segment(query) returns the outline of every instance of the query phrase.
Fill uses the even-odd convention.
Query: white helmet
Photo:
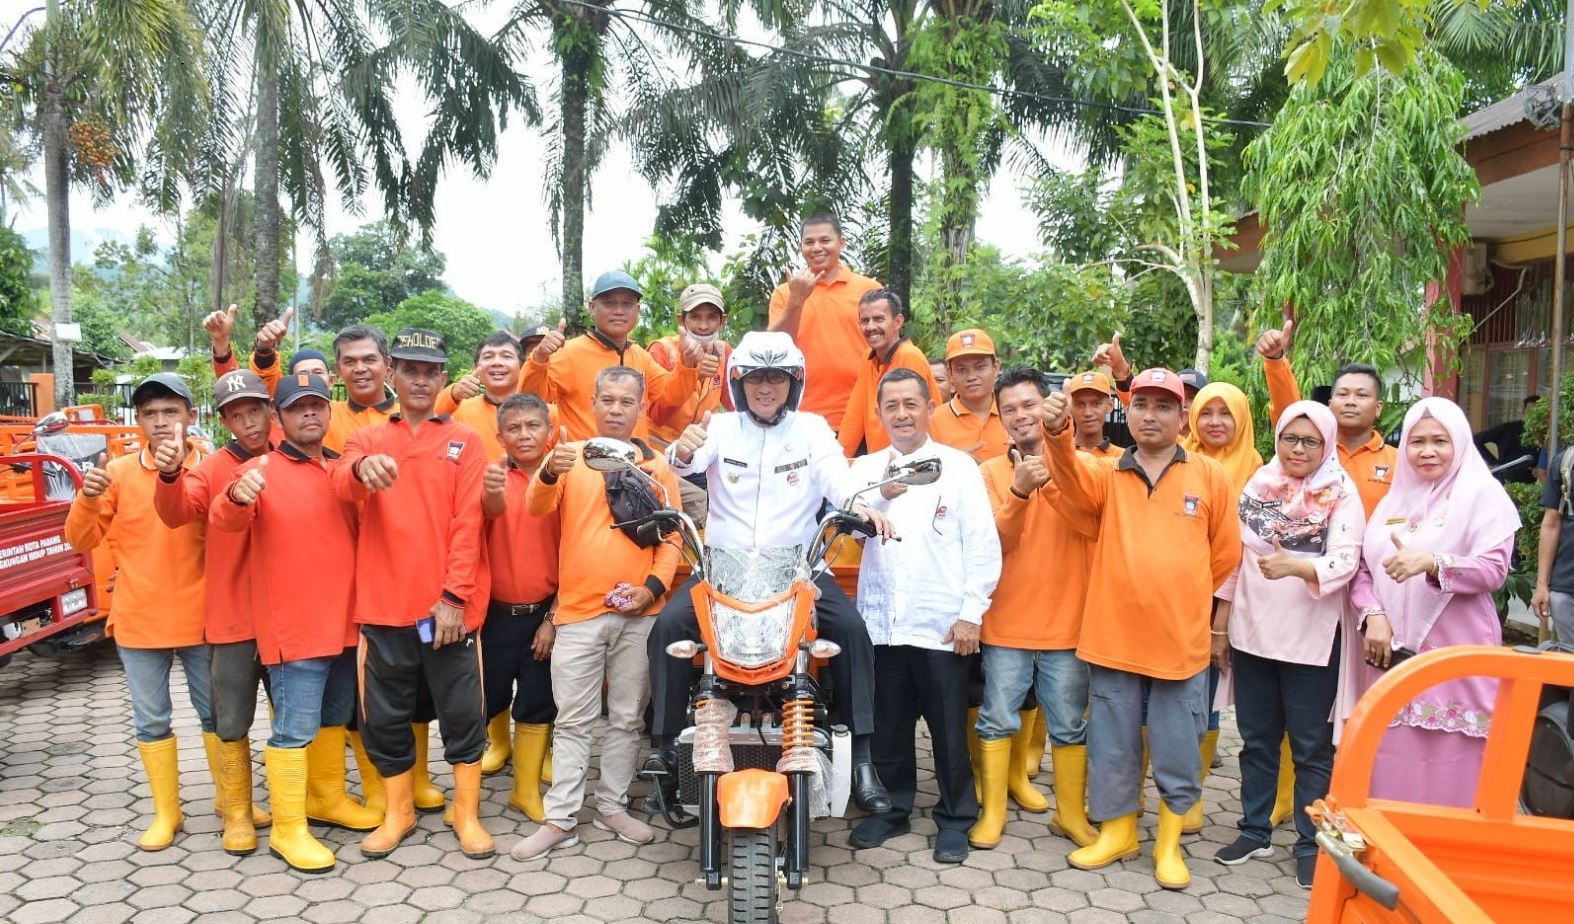
[[[788,398],[773,420],[759,422],[770,425],[780,421],[787,410],[796,411],[802,396],[805,380],[805,357],[787,332],[755,332],[744,334],[731,355],[728,368],[728,379],[735,409],[749,411],[742,379],[752,372],[764,370],[777,370],[787,373],[790,381]]]

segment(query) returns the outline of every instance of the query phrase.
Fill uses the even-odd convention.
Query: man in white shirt
[[[939,800],[932,813],[938,832],[933,859],[942,863],[961,863],[968,854],[968,832],[979,812],[967,747],[968,657],[978,652],[982,621],[1001,571],[1002,555],[986,485],[973,457],[929,438],[929,419],[935,406],[926,381],[911,370],[895,369],[883,376],[877,391],[877,410],[892,447],[854,461],[851,476],[851,491],[884,481],[892,466],[923,459],[939,459],[941,478],[929,485],[883,487],[871,506],[885,515],[898,541],[871,538],[866,544],[859,575],[858,607],[875,647],[875,768],[890,790],[892,809],[858,824],[849,838],[855,848],[871,848],[908,831],[917,787],[915,734],[917,720],[922,716],[931,734]]]
[[[668,463],[680,477],[705,472],[710,499],[705,539],[709,547],[733,550],[810,546],[824,502],[838,503],[846,494],[848,467],[836,437],[822,416],[796,410],[803,392],[805,361],[790,335],[782,332],[752,332],[744,336],[729,359],[728,380],[738,412],[707,414],[700,423],[689,426],[668,449]],[[836,692],[835,718],[848,725],[853,737],[853,796],[859,807],[872,812],[888,811],[892,804],[871,763],[871,738],[874,731],[874,656],[867,630],[851,602],[828,572],[819,579],[816,624],[819,635],[842,646],[842,653],[830,659],[829,669]],[[684,727],[692,672],[665,652],[668,645],[679,640],[701,640],[691,594],[693,579],[671,595],[649,636],[654,736],[668,775],[662,779],[666,793],[676,792],[675,738]],[[881,517],[865,506],[858,511],[882,526]]]

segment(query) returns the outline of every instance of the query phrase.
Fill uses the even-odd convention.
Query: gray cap
[[[167,392],[186,401],[188,405],[195,405],[194,396],[181,375],[175,373],[161,372],[148,377],[138,384],[132,394],[132,407],[138,406],[146,401],[165,396],[160,392]]]
[[[592,299],[618,289],[627,289],[642,297],[642,291],[639,285],[631,275],[620,270],[612,270],[603,273],[596,279],[590,295]]]

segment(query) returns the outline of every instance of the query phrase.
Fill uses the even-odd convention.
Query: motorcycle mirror
[[[49,414],[37,421],[32,430],[34,436],[54,434],[66,430],[69,424],[68,419],[63,412],[56,411]]]
[[[586,441],[581,451],[581,455],[587,466],[594,470],[601,472],[617,471],[634,468],[640,456],[635,446],[623,441],[606,437],[595,437]]]
[[[940,478],[942,470],[942,464],[939,458],[918,460],[902,465],[896,478],[896,482],[908,486],[919,486],[932,484]]]

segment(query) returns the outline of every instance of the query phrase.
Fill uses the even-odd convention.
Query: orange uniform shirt
[[[1024,499],[1013,492],[1014,466],[1009,456],[998,456],[979,466],[990,496],[1002,549],[1002,570],[983,623],[982,642],[995,646],[1038,651],[1076,649],[1079,640],[1097,525],[1096,517],[1078,512],[1062,501],[1058,487],[1053,481]]]
[[[205,641],[222,645],[255,639],[251,610],[246,534],[208,531],[205,540]],[[155,485],[154,506],[160,520],[170,528],[206,522],[213,502],[230,484],[236,471],[250,456],[234,440],[188,471],[185,467],[172,479],[160,474]]]
[[[257,465],[255,458],[238,467],[218,492],[209,512],[210,539],[222,535],[248,537],[249,606],[256,629],[259,658],[265,665],[338,655],[356,643],[356,631],[352,620],[356,568],[356,507],[337,498],[330,476],[338,456],[325,452],[325,461],[314,460],[287,443],[268,454],[265,490],[252,505],[239,505],[227,494],[236,479]]]
[[[650,435],[659,448],[673,443],[688,425],[699,422],[705,413],[732,409],[732,402],[725,378],[732,347],[724,342],[718,341],[723,346],[717,373],[709,381],[700,381],[698,390],[690,395],[681,406],[669,408],[647,401],[647,411],[650,423]],[[672,335],[652,342],[648,348],[649,355],[665,369],[671,371],[681,366],[681,352],[678,335]]]
[[[629,341],[621,350],[597,332],[593,331],[570,339],[543,364],[532,358],[528,359],[521,373],[520,391],[533,392],[556,407],[570,440],[583,440],[595,435],[597,429],[591,412],[597,373],[610,366],[625,365],[644,375],[646,407],[679,408],[698,390],[696,369],[682,366],[669,373],[638,344]],[[643,412],[634,436],[644,438],[649,432],[649,418]]]
[[[1099,517],[1099,540],[1095,546],[1082,627],[1077,652],[1080,659],[1104,667],[1167,680],[1189,679],[1209,666],[1213,594],[1239,565],[1242,549],[1235,496],[1223,467],[1209,458],[1177,448],[1176,457],[1151,487],[1132,450],[1117,463],[1085,462],[1075,451],[1070,426],[1059,435],[1046,438],[1046,463],[1060,488],[1062,502],[1073,510]]]
[[[145,449],[141,453],[114,458],[106,464],[111,484],[101,496],[92,499],[79,493],[73,501],[63,530],[67,542],[82,552],[106,543],[118,567],[113,604],[105,629],[121,647],[144,649],[187,647],[204,643],[204,538],[206,523],[198,520],[172,530],[160,520],[153,501],[159,472],[153,465],[151,452]],[[206,457],[194,448],[184,465],[188,473]]]
[[[982,417],[972,412],[956,397],[936,408],[930,419],[930,436],[937,441],[970,454],[979,463],[1005,454],[1010,445],[996,406],[992,403],[989,413]]]
[[[354,433],[331,477],[339,500],[363,504],[355,567],[355,622],[365,624],[408,628],[427,616],[440,599],[464,608],[467,629],[474,631],[484,619],[489,590],[489,577],[482,542],[481,488],[486,464],[480,436],[472,428],[443,417],[430,418],[415,429],[397,415],[386,424]],[[354,467],[369,455],[391,455],[398,467],[398,479],[391,488],[372,493],[357,479]]]
[[[1107,439],[1103,439],[1099,445],[1091,448],[1077,447],[1078,451],[1086,453],[1096,459],[1118,460],[1125,452],[1124,448],[1113,444]]]
[[[528,511],[536,517],[558,512],[561,524],[558,598],[555,622],[560,625],[587,620],[611,611],[605,602],[606,595],[620,582],[638,586],[653,578],[665,589],[640,616],[653,616],[659,613],[671,587],[680,556],[675,535],[653,548],[640,548],[620,530],[615,529],[602,474],[580,462],[549,485],[539,474],[531,480],[526,493]],[[680,495],[677,478],[660,455],[654,455],[640,466],[662,484],[674,503]]]
[[[1340,443],[1337,448],[1342,467],[1355,483],[1367,517],[1371,516],[1377,505],[1386,495],[1391,487],[1396,468],[1397,448],[1386,444],[1381,434],[1374,430],[1367,442],[1352,451]],[[1290,364],[1284,359],[1263,361],[1270,397],[1271,420],[1275,426],[1284,410],[1291,404],[1300,399],[1299,387]]]
[[[371,406],[360,405],[352,400],[334,400],[330,407],[330,420],[323,441],[323,447],[341,455],[345,452],[350,437],[357,431],[386,423],[398,410],[397,398],[389,397],[379,404]]]
[[[932,395],[939,395],[939,390],[931,366],[923,353],[904,336],[882,357],[876,356],[873,350],[865,350],[865,361],[860,365],[857,378],[847,399],[837,436],[845,454],[850,458],[858,454],[860,445],[870,454],[891,445],[878,416],[876,402],[878,384],[885,374],[895,368],[906,368],[918,373],[925,379]]]
[[[505,490],[505,510],[500,516],[486,518],[484,527],[491,575],[490,599],[511,604],[533,604],[539,602],[557,592],[559,571],[560,519],[556,511],[540,516],[532,515],[527,508],[526,493],[533,477],[509,461]]]
[[[818,282],[802,308],[799,325],[794,340],[805,356],[805,386],[799,409],[824,416],[834,430],[839,430],[850,390],[857,380],[859,368],[868,348],[859,328],[857,310],[859,299],[866,293],[880,287],[879,281],[857,274],[843,264],[835,280]],[[776,325],[787,311],[788,287],[782,283],[773,291],[769,304],[769,324]]]

